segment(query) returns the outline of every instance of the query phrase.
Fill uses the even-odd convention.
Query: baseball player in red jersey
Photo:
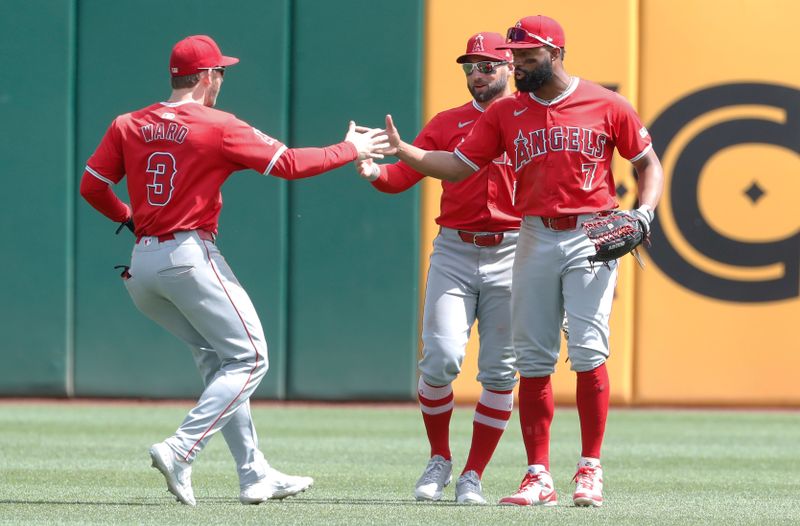
[[[608,409],[609,385],[605,362],[609,354],[609,320],[618,264],[593,265],[586,259],[596,251],[580,227],[594,213],[618,207],[610,161],[615,148],[633,164],[638,175],[639,208],[630,212],[648,229],[663,188],[663,174],[648,133],[630,104],[622,97],[594,83],[568,75],[563,66],[565,39],[563,30],[556,20],[542,16],[525,17],[509,30],[505,47],[513,51],[517,94],[491,105],[454,152],[425,151],[401,141],[389,115],[386,126],[391,146],[383,153],[394,154],[418,171],[442,179],[458,182],[506,152],[517,178],[515,207],[523,216],[513,270],[512,305],[512,332],[520,378],[519,402],[520,420],[529,467],[517,492],[500,500],[501,504],[526,505],[556,505],[557,499],[549,464],[550,427],[554,409],[550,375],[554,372],[559,350],[559,329],[563,307],[569,324],[568,354],[571,367],[577,374],[577,405],[581,428],[582,450],[575,479],[574,505],[581,506],[602,506],[603,472],[599,460]]]
[[[189,345],[206,387],[195,407],[191,410],[173,436],[149,448],[153,466],[163,473],[169,489],[182,504],[195,505],[191,479],[191,463],[215,433],[221,430],[236,463],[240,484],[240,502],[253,504],[293,495],[312,486],[312,478],[286,475],[271,467],[259,450],[255,426],[251,418],[249,398],[267,371],[267,344],[257,312],[215,244],[221,201],[220,187],[234,171],[248,169],[288,179],[309,177],[373,155],[382,140],[376,131],[356,133],[353,122],[343,142],[323,148],[291,149],[228,113],[213,109],[227,68],[239,60],[222,55],[216,43],[209,37],[197,34],[175,44],[170,59],[172,91],[170,99],[115,118],[88,162],[80,186],[81,195],[95,208],[114,221],[125,223],[136,235],[130,268],[123,273],[127,290],[139,310]],[[110,187],[126,177],[131,206],[118,199]]]
[[[451,384],[460,371],[471,327],[478,318],[480,342],[478,379],[484,387],[474,414],[472,443],[465,466],[456,484],[456,502],[486,504],[482,492],[481,477],[511,417],[516,373],[510,329],[511,270],[520,221],[512,201],[515,179],[507,155],[502,154],[460,183],[442,182],[440,232],[435,240],[427,280],[422,333],[423,347],[418,388],[420,406],[432,455],[414,490],[417,500],[439,500],[451,480],[452,464],[449,440],[449,426],[453,408],[453,392]],[[466,73],[467,86],[473,98],[470,102],[438,114],[424,127],[413,143],[420,148],[452,151],[464,138],[486,108],[502,97],[510,95],[511,51],[496,49],[506,41],[499,33],[483,32],[468,38],[465,54],[457,58]],[[403,162],[382,166],[366,160],[358,163],[359,172],[379,190],[388,193],[403,192],[425,177]]]

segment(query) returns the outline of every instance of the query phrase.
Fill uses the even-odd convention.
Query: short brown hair
[[[195,74],[173,77],[171,79],[171,87],[174,89],[179,89],[192,88],[198,84],[200,77],[200,73],[195,73]]]

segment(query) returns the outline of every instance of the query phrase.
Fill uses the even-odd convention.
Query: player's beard
[[[507,75],[500,75],[502,76],[495,81],[488,84],[482,92],[477,92],[474,87],[468,83],[468,88],[472,96],[477,102],[482,103],[490,101],[505,91],[508,81]]]
[[[533,92],[541,87],[546,83],[553,78],[553,71],[551,63],[548,61],[543,63],[538,67],[532,71],[528,72],[520,68],[516,68],[515,73],[515,84],[518,91],[523,92]]]

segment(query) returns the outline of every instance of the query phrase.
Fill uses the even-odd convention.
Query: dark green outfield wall
[[[217,105],[292,146],[318,146],[341,141],[350,118],[377,126],[387,111],[419,124],[421,97],[422,0],[398,2],[396,7],[362,0],[179,1],[7,0],[0,2],[0,47],[7,77],[0,87],[0,118],[5,129],[13,130],[0,145],[7,184],[1,214],[6,253],[1,264],[8,282],[3,289],[3,366],[0,370],[0,394],[162,397],[195,396],[201,384],[187,349],[135,310],[113,266],[128,262],[132,243],[130,234],[113,236],[115,226],[81,200],[76,190],[85,162],[114,116],[169,97],[167,59],[172,44],[188,34],[211,33],[226,53],[242,59],[228,74]],[[256,305],[269,340],[270,371],[257,393],[257,397],[299,399],[407,399],[413,396],[417,346],[418,196],[415,190],[396,197],[376,193],[347,167],[318,177],[292,183],[244,171],[233,176],[222,190],[225,204],[221,218],[219,246]]]
[[[0,193],[0,229],[3,247],[0,268],[2,275],[2,359],[0,369],[0,388],[5,393],[58,395],[66,392],[72,323],[70,308],[72,256],[74,233],[74,136],[72,124],[75,110],[73,72],[75,34],[72,1],[4,1],[0,2],[0,61],[3,79],[0,83],[0,125],[3,131],[0,143],[3,189]]]

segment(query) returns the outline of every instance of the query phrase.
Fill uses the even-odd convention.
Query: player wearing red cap
[[[237,63],[239,59],[223,56],[215,42],[206,35],[190,36],[174,45],[170,59],[172,93],[170,99],[115,118],[87,165],[80,186],[81,195],[102,214],[129,227],[137,235],[130,268],[122,272],[126,287],[135,304],[143,313],[189,345],[205,385],[202,396],[172,437],[150,447],[152,463],[165,476],[169,491],[187,506],[196,504],[191,483],[191,463],[215,433],[221,430],[238,468],[241,503],[259,503],[271,498],[283,498],[307,489],[314,481],[309,477],[288,476],[269,466],[259,448],[248,400],[267,371],[267,345],[260,321],[248,296],[235,277],[215,243],[221,200],[220,188],[233,171],[247,169],[288,179],[314,176],[360,158],[382,157],[374,152],[383,140],[375,130],[358,134],[352,121],[344,142],[323,148],[291,149],[230,114],[214,109],[226,67]],[[122,202],[110,188],[126,177],[131,206]]]
[[[418,389],[420,407],[430,445],[431,457],[414,490],[417,500],[440,500],[445,486],[451,481],[452,464],[449,440],[449,426],[453,408],[453,392],[451,384],[460,371],[471,327],[478,318],[480,341],[478,380],[483,384],[483,391],[474,413],[472,442],[465,466],[456,484],[456,502],[486,504],[482,492],[481,477],[508,423],[513,407],[512,390],[516,383],[516,370],[510,331],[511,268],[521,219],[512,204],[515,176],[504,153],[460,183],[442,182],[440,231],[435,240],[427,280],[422,332],[423,348]],[[483,32],[469,37],[464,54],[457,59],[466,73],[467,86],[473,98],[469,103],[439,113],[424,127],[413,143],[420,148],[452,151],[465,137],[487,107],[511,92],[509,85],[511,52],[496,49],[506,41],[499,33]],[[381,166],[367,159],[358,163],[359,172],[379,190],[388,193],[403,192],[425,177],[403,162]]]
[[[557,21],[543,16],[525,17],[509,30],[505,47],[513,51],[517,95],[499,100],[486,111],[454,152],[425,151],[402,142],[388,115],[387,130],[392,147],[383,152],[396,155],[418,171],[449,181],[463,180],[504,152],[508,154],[517,177],[515,207],[523,216],[513,270],[512,303],[512,332],[520,378],[519,401],[520,420],[529,468],[516,494],[501,499],[501,504],[532,505],[556,505],[557,499],[549,464],[550,425],[553,417],[553,397],[550,379],[558,359],[560,314],[565,310],[569,325],[568,353],[571,367],[577,374],[577,404],[581,428],[582,451],[575,477],[574,505],[602,506],[603,472],[599,460],[608,409],[609,385],[605,362],[609,354],[609,319],[617,273],[617,262],[595,267],[586,259],[596,251],[580,227],[593,213],[618,207],[610,161],[615,148],[633,164],[638,175],[639,209],[631,211],[647,229],[663,188],[663,174],[648,133],[630,104],[618,95],[594,83],[568,75],[563,66],[565,36]]]

